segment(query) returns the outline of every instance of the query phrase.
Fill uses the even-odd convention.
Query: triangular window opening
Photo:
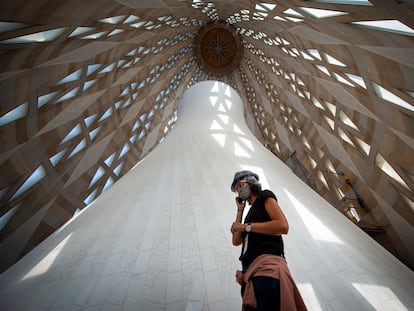
[[[377,153],[375,161],[375,164],[386,174],[392,178],[407,189],[411,190],[397,172],[385,159],[380,153]]]
[[[360,25],[363,26],[374,29],[398,33],[413,36],[414,34],[414,29],[411,28],[401,22],[397,20],[379,20],[375,21],[368,21],[352,22],[352,24]]]

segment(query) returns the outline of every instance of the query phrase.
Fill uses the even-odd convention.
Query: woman
[[[284,250],[282,234],[288,234],[289,226],[287,220],[279,205],[273,192],[269,190],[262,190],[258,175],[250,171],[245,170],[236,172],[230,189],[239,194],[236,198],[237,214],[236,219],[231,228],[233,245],[237,246],[242,245],[242,249],[240,258],[242,265],[242,271],[236,271],[236,280],[241,286],[243,301],[243,307],[245,311],[256,310],[264,311],[271,310],[306,310],[306,307],[290,273],[284,258]],[[242,224],[242,218],[246,202],[247,201],[251,207]]]

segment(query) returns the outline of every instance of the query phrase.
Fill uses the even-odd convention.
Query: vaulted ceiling
[[[0,8],[0,231],[1,272],[65,223],[131,169],[167,136],[177,120],[177,106],[187,88],[208,78],[223,81],[235,88],[244,101],[247,122],[258,139],[310,186],[347,217],[410,267],[414,268],[414,252],[412,245],[414,218],[414,1],[375,0],[261,1],[144,0],[55,1],[49,0],[27,1],[1,1]],[[241,61],[230,70],[207,70],[195,52],[201,47],[197,36],[204,26],[224,22],[229,31],[241,40],[236,52]],[[224,47],[215,46],[216,54]]]

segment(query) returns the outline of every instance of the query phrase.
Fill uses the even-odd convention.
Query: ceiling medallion
[[[233,27],[222,21],[218,21],[209,24],[201,28],[195,39],[195,54],[199,64],[205,72],[216,74],[228,74],[238,67],[242,54],[242,47],[240,38],[236,31]]]

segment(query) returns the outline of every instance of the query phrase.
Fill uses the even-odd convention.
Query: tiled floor
[[[234,171],[247,168],[259,173],[263,186],[275,192],[290,224],[290,233],[284,238],[289,267],[310,310],[413,310],[414,273],[403,265],[308,188],[250,134],[244,122],[240,100],[222,84],[204,82],[188,90],[180,111],[177,125],[164,142],[133,170],[113,186],[79,216],[0,276],[0,310],[167,310],[207,311],[240,310],[241,302],[239,288],[234,279],[235,270],[239,268],[238,258],[240,249],[231,245],[230,227],[235,215],[234,195],[229,191]]]

